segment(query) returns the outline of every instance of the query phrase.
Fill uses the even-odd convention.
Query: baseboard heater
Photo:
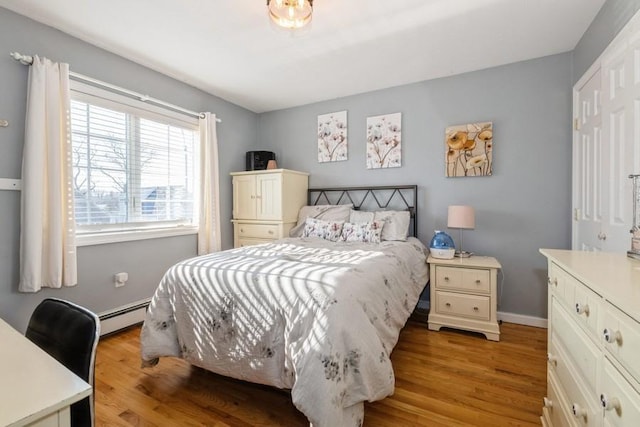
[[[150,299],[146,299],[98,314],[100,321],[101,331],[100,336],[112,333],[133,325],[143,322],[145,317],[146,310],[150,302]]]

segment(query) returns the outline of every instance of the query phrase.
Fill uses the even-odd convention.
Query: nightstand
[[[500,332],[497,317],[497,271],[502,267],[494,257],[472,256],[468,258],[440,259],[429,256],[427,260],[430,266],[430,301],[431,307],[428,322],[429,329],[438,331],[442,327],[448,327],[483,333],[488,340],[499,341]]]

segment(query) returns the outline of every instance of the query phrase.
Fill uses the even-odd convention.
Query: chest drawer
[[[624,427],[629,426],[640,426],[640,394],[632,388],[617,369],[607,360],[604,362],[604,374],[602,392],[599,397],[600,397],[601,404],[604,409],[605,425],[610,426]]]
[[[602,339],[605,347],[613,356],[619,362],[628,370],[637,382],[640,382],[640,324],[625,314],[609,303],[605,303],[604,310],[605,311],[601,334]]]
[[[239,238],[251,238],[274,239],[280,238],[280,228],[278,225],[264,224],[257,224],[239,223],[235,225],[237,229],[237,234]]]
[[[462,294],[441,291],[437,291],[435,305],[436,311],[441,314],[447,314],[466,317],[474,319],[487,320],[490,318],[490,298],[487,296],[482,296]]]
[[[490,272],[484,269],[464,268],[441,266],[436,266],[436,287],[443,289],[461,290],[475,292],[490,293]]]

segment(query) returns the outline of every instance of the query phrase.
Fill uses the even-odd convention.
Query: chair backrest
[[[40,303],[33,312],[25,336],[81,378],[93,386],[94,382],[94,367],[96,350],[99,338],[100,326],[98,317],[90,311],[82,307],[67,301],[51,298],[47,298]],[[94,392],[92,395],[76,403],[71,406],[71,427],[86,427],[94,425]]]

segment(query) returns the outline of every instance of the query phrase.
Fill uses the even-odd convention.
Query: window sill
[[[192,226],[188,227],[182,227],[159,229],[145,229],[111,232],[79,234],[76,235],[76,247],[133,241],[169,237],[198,234],[198,227]]]

